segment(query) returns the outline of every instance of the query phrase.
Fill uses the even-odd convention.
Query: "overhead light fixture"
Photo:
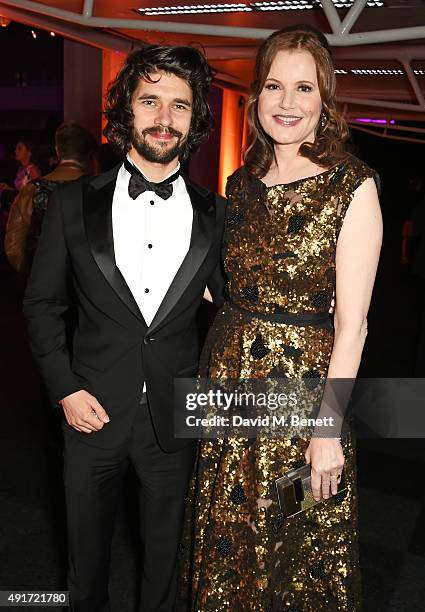
[[[279,0],[275,2],[255,2],[250,5],[257,11],[270,11],[293,10],[308,10],[314,8],[314,2],[308,2],[305,0]]]
[[[353,68],[350,72],[358,76],[397,76],[405,73],[399,68],[390,68],[392,69],[384,68]]]
[[[144,16],[177,15],[186,14],[220,13],[239,12],[265,11],[304,10],[308,10],[316,8],[321,8],[320,0],[277,0],[273,1],[266,1],[247,3],[200,4],[148,7],[136,9],[136,12]],[[349,8],[354,4],[354,0],[332,0],[335,8]],[[380,0],[367,0],[367,7],[379,7],[384,6],[384,2]]]
[[[137,12],[147,16],[152,15],[156,15],[189,14],[215,13],[238,12],[243,12],[252,11],[253,9],[246,4],[240,3],[238,4],[205,4],[183,5],[159,7],[153,7],[137,9]]]
[[[378,69],[374,68],[372,69],[351,69],[350,72],[357,76],[395,76],[404,75],[404,71],[401,69]]]
[[[402,69],[372,68],[352,69],[340,69],[340,68],[333,71],[338,75],[345,75],[352,74],[356,76],[401,76],[406,74]],[[413,71],[415,75],[425,75],[425,69],[414,69]]]
[[[354,2],[347,0],[333,0],[333,3],[336,8],[348,8],[352,6]],[[367,0],[369,1],[365,4],[369,7],[380,7],[384,6],[384,2],[380,0]]]
[[[37,35],[35,31],[33,30],[31,30],[31,32],[33,39],[37,39]]]
[[[4,16],[0,15],[0,27],[8,27],[11,22],[11,20]]]
[[[55,32],[51,31],[50,30],[50,35],[51,37],[55,37],[56,36]]]

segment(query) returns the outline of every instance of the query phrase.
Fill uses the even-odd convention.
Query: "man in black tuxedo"
[[[69,551],[69,588],[74,612],[103,612],[109,610],[108,581],[111,541],[122,479],[128,462],[133,464],[139,480],[140,518],[143,564],[140,612],[172,612],[176,594],[176,560],[187,488],[194,457],[194,442],[173,437],[173,378],[193,376],[197,371],[198,345],[195,317],[206,287],[218,301],[223,285],[219,259],[224,213],[224,200],[181,177],[179,164],[209,135],[212,123],[207,98],[212,73],[204,57],[195,48],[148,45],[130,55],[108,92],[106,112],[108,140],[121,148],[125,162],[107,173],[58,187],[49,206],[25,298],[25,308],[33,351],[53,400],[61,405],[64,413],[65,471]],[[71,349],[69,353],[63,319],[72,298],[77,302],[78,315]]]

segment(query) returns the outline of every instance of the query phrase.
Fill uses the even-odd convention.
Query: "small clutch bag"
[[[281,511],[287,518],[304,511],[312,507],[321,501],[316,501],[313,496],[311,486],[311,466],[308,464],[292,470],[275,480],[278,499]],[[342,472],[340,481],[338,484],[338,493],[346,489],[346,485],[344,472]]]

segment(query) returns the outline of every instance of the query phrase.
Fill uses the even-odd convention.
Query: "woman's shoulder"
[[[42,175],[38,166],[32,163],[28,165],[26,169],[26,173],[30,180],[33,179],[38,178]]]
[[[263,182],[247,170],[245,166],[240,166],[233,174],[228,177],[226,188],[226,197],[230,199],[237,199],[241,197],[249,200],[258,198],[263,196],[266,188]]]
[[[380,190],[380,179],[378,173],[365,162],[354,155],[349,154],[341,166],[341,170],[343,170],[344,181],[352,193],[368,178],[373,178],[376,184],[379,193]]]
[[[243,180],[244,169],[243,166],[237,169],[228,177],[226,185],[226,189],[225,193],[227,198],[234,196],[236,192],[240,190],[242,186]]]
[[[345,164],[348,171],[353,177],[361,177],[368,178],[373,177],[377,172],[372,168],[365,162],[353,154],[349,154],[346,160]]]

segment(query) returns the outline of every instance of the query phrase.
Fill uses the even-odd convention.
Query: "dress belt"
[[[307,312],[297,313],[285,312],[285,311],[277,313],[266,313],[250,311],[231,301],[228,303],[232,308],[236,309],[252,318],[256,318],[261,320],[303,327],[306,326],[329,326],[331,322],[329,312]]]

